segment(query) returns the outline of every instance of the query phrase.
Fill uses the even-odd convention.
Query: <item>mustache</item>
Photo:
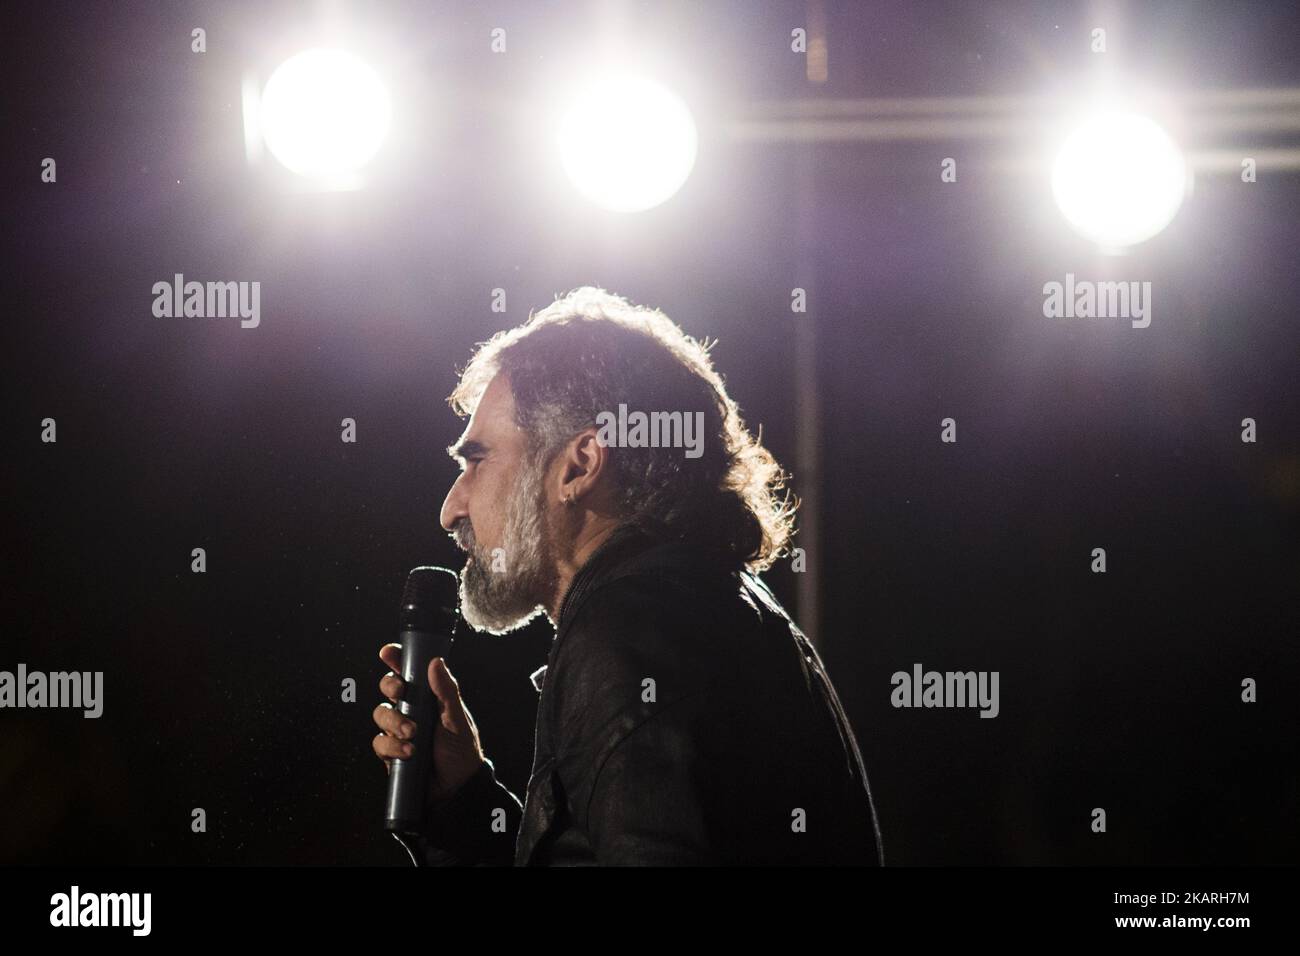
[[[476,540],[472,526],[467,518],[463,518],[454,525],[449,534],[456,546],[463,551],[473,553],[476,549]]]

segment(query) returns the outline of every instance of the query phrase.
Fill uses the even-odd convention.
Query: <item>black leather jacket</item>
[[[562,604],[546,668],[533,676],[539,691],[534,764],[523,804],[497,780],[490,760],[455,794],[432,807],[412,850],[429,865],[651,865],[884,864],[878,824],[857,741],[816,651],[760,579],[707,551],[624,526],[611,536],[576,574]]]

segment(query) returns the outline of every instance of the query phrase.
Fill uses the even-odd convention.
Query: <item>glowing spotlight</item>
[[[1181,151],[1164,130],[1149,118],[1129,113],[1112,112],[1095,115],[1069,136],[1057,157],[1052,175],[1052,190],[1059,208],[1076,231],[1108,250],[1117,251],[1150,238],[1166,227],[1179,209],[1187,189],[1187,170]]]
[[[372,159],[382,144],[390,126],[391,108],[388,93],[376,72],[352,54],[337,50],[313,49],[295,55],[279,66],[267,82],[260,101],[258,118],[268,149],[286,168],[305,176],[324,181],[348,177]]]
[[[695,163],[698,142],[696,127],[688,107],[671,91],[650,79],[632,75],[616,75],[592,82],[570,107],[558,126],[558,150],[565,171],[580,193],[603,208],[618,212],[638,212],[661,204],[677,192],[688,177]]]

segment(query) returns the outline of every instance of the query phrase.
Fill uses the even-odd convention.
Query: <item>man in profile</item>
[[[884,863],[879,829],[859,747],[818,654],[757,575],[788,550],[795,509],[780,493],[788,476],[747,429],[703,345],[661,313],[586,286],[479,346],[448,401],[469,426],[450,452],[463,467],[442,507],[440,522],[468,555],[460,585],[463,617],[474,628],[503,635],[544,612],[556,630],[545,668],[534,675],[538,701],[534,762],[523,804],[495,778],[457,684],[441,658],[431,663],[427,679],[442,708],[437,727],[416,727],[394,707],[404,687],[396,672],[383,677],[372,750],[387,763],[432,743],[434,761],[425,826],[410,850],[426,865],[875,865]],[[400,673],[400,648],[390,643],[379,656]]]

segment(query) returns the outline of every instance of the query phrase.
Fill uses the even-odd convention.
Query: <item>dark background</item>
[[[1040,184],[1002,171],[985,141],[813,146],[814,194],[795,189],[799,146],[732,142],[722,128],[757,100],[1029,93],[1065,87],[1089,69],[1087,4],[830,4],[828,83],[812,88],[787,43],[803,4],[733,3],[629,5],[631,35],[670,53],[701,130],[700,162],[681,193],[654,211],[626,218],[589,211],[545,166],[535,112],[550,64],[581,59],[594,4],[363,4],[353,14],[400,53],[394,134],[367,189],[343,194],[293,193],[285,175],[244,162],[238,77],[293,53],[310,4],[42,4],[4,12],[4,534],[0,669],[105,671],[103,717],[53,710],[0,712],[0,863],[409,863],[379,825],[386,776],[370,750],[382,643],[396,638],[396,602],[408,568],[462,562],[436,518],[456,469],[442,450],[463,428],[443,402],[474,344],[577,285],[595,284],[664,310],[692,334],[721,340],[713,354],[744,414],[822,512],[820,646],[862,744],[891,864],[1296,862],[1298,485],[1297,174],[1203,176],[1170,228],[1110,269],[1155,283],[1154,323],[1043,319],[1042,283],[1100,274],[1093,250],[1067,230]],[[1159,3],[1114,7],[1113,60],[1176,90],[1297,86],[1295,5]],[[521,794],[531,762],[534,692],[525,679],[545,659],[550,627],[536,622],[523,635],[461,637],[450,659],[502,779]],[[1000,671],[1001,714],[891,708],[889,675],[912,666]],[[262,281],[262,324],[151,316],[153,282],[187,277]],[[814,487],[797,474],[794,398],[802,387],[819,390],[824,480]],[[817,323],[817,382],[795,375],[794,322]],[[798,620],[795,576],[782,564],[766,576]],[[959,156],[959,184],[940,185],[938,160]],[[507,27],[510,53],[488,55],[491,27]],[[798,238],[799,202],[813,203],[809,244]],[[808,315],[788,311],[794,286],[812,293]],[[939,420],[957,418],[959,443],[940,444]],[[1090,550],[1107,548],[1109,573],[1089,573]],[[1241,678],[1259,681],[1259,703],[1240,703]],[[358,444],[339,442],[341,418],[358,420]],[[58,184],[39,182],[44,156],[57,158]],[[45,416],[58,419],[58,444],[38,440]],[[208,573],[190,573],[191,548],[207,549]],[[207,29],[208,53],[190,53],[192,27]],[[1259,421],[1257,445],[1238,439],[1245,416]],[[207,809],[208,832],[190,832],[191,808]],[[507,289],[509,313],[489,311],[494,287]],[[355,678],[360,700],[340,703],[340,681]],[[1108,833],[1089,831],[1095,806],[1107,808]]]

